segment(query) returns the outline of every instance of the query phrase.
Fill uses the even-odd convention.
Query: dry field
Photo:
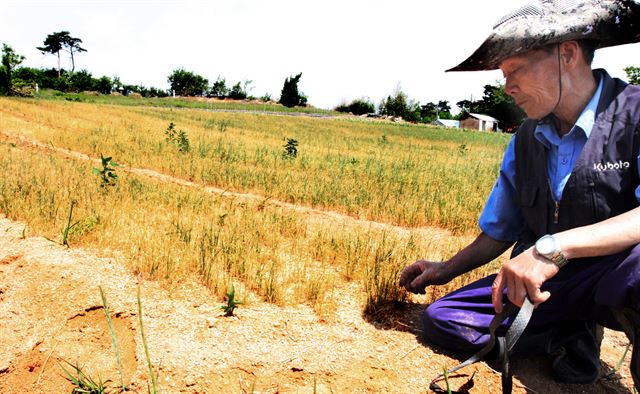
[[[493,183],[508,136],[446,131],[415,125],[398,125],[341,118],[322,119],[182,109],[135,107],[70,102],[0,98],[0,211],[5,217],[0,224],[0,338],[8,344],[0,355],[0,392],[67,392],[72,389],[60,366],[76,365],[95,379],[109,379],[111,393],[123,382],[135,392],[145,392],[152,385],[140,329],[135,290],[140,287],[151,368],[158,376],[158,392],[425,392],[431,377],[455,361],[420,341],[419,313],[427,303],[451,289],[494,271],[498,262],[428,292],[426,296],[411,297],[396,286],[399,270],[417,258],[445,259],[474,237],[476,218]],[[518,386],[541,392],[624,392],[631,383],[624,369],[613,379],[588,387],[557,386],[525,364],[521,369]],[[500,377],[481,363],[472,392],[495,392]],[[621,355],[624,338],[609,332],[603,357],[605,369],[613,367]],[[240,301],[235,317],[223,317],[220,308],[232,283]],[[110,335],[99,286],[110,300],[114,334]],[[101,154],[121,165],[104,168]],[[297,142],[295,155],[284,146],[290,139]],[[170,136],[170,123],[183,139]],[[116,338],[120,351],[114,352],[112,338]]]

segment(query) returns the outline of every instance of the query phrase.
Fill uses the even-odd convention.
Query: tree
[[[65,37],[65,41],[64,43],[67,47],[71,57],[72,65],[72,71],[73,73],[75,69],[74,52],[75,51],[78,53],[82,52],[86,52],[87,50],[81,47],[80,44],[83,40],[69,36]]]
[[[204,94],[208,87],[208,80],[205,78],[190,71],[181,68],[179,69],[175,69],[168,77],[168,81],[172,90],[174,91],[176,95],[187,96],[200,96]]]
[[[484,89],[484,94],[482,99],[478,106],[479,112],[489,115],[499,120],[504,130],[515,129],[521,124],[526,117],[524,112],[517,106],[512,98],[506,94],[505,88],[502,83],[497,85],[485,85]]]
[[[89,91],[93,89],[95,85],[92,75],[89,71],[85,70],[80,71],[75,73],[70,74],[68,78],[69,83],[72,90],[78,92],[85,91]]]
[[[58,78],[60,78],[61,74],[60,52],[63,48],[64,42],[64,37],[68,36],[69,32],[64,31],[60,32],[54,33],[48,35],[44,41],[44,46],[36,48],[44,54],[48,53],[57,55],[58,63]]]
[[[242,100],[247,98],[248,94],[249,86],[252,82],[251,80],[247,80],[242,83],[241,87],[241,82],[239,82],[232,87],[228,94],[228,97],[232,99]]]
[[[407,95],[398,88],[393,95],[389,96],[381,102],[379,110],[381,115],[400,117],[407,121],[416,121],[420,120],[420,104],[409,99]]]
[[[452,117],[451,113],[450,112],[451,108],[448,101],[444,100],[440,100],[437,105],[438,112],[437,116],[442,119],[451,119]]]
[[[485,85],[482,99],[476,101],[466,100],[462,100],[456,103],[461,111],[456,118],[461,119],[465,117],[468,113],[477,113],[489,115],[499,120],[500,127],[505,130],[515,130],[523,121],[526,117],[525,113],[517,106],[512,98],[507,95],[503,84]]]
[[[420,117],[425,121],[433,121],[437,118],[439,109],[438,110],[438,105],[432,102],[430,102],[420,107]]]
[[[44,46],[36,48],[44,54],[48,53],[56,55],[58,60],[58,76],[60,79],[61,73],[61,68],[60,53],[63,49],[70,53],[72,64],[72,72],[75,71],[74,53],[85,52],[87,51],[80,46],[82,40],[78,38],[70,36],[69,31],[60,31],[48,35],[44,41]]]
[[[2,79],[2,89],[6,94],[11,95],[13,91],[12,75],[17,66],[21,64],[24,61],[25,57],[16,53],[10,46],[5,43],[2,48],[2,65],[1,69]]]
[[[640,67],[637,67],[631,66],[624,69],[628,77],[629,81],[630,84],[639,85],[640,85]]]
[[[94,81],[94,86],[93,86],[95,90],[102,94],[111,94],[112,88],[113,87],[112,82],[110,78],[106,76],[102,76],[102,77]]]
[[[303,73],[300,73],[294,77],[286,78],[281,92],[281,96],[279,102],[283,105],[287,107],[301,106],[305,106],[307,102],[307,97],[303,93],[299,92],[298,88],[298,84]]]
[[[214,82],[209,93],[210,98],[211,97],[224,98],[228,95],[229,90],[227,86],[226,85],[226,79],[219,76],[218,76],[217,80]]]

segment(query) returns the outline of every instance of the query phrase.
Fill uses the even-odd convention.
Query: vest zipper
[[[559,201],[556,201],[554,195],[553,196],[553,191],[550,180],[551,179],[547,178],[548,181],[549,191],[551,198],[554,203],[554,208],[553,221],[554,225],[559,223],[559,213],[560,205]]]

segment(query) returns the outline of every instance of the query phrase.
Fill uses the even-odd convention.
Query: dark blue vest
[[[603,70],[594,70],[595,77],[603,80],[602,92],[597,108],[594,127],[568,180],[560,201],[554,201],[548,177],[546,147],[533,137],[537,122],[529,119],[520,127],[515,138],[516,187],[521,209],[527,226],[514,253],[533,244],[540,236],[599,222],[630,210],[639,205],[634,193],[639,183],[637,159],[640,127],[640,87],[629,85],[618,79],[613,79]]]

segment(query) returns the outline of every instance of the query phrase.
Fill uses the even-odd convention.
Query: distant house
[[[433,124],[441,126],[443,126],[451,128],[460,128],[460,123],[458,120],[448,119],[436,119],[433,123]]]
[[[498,127],[498,120],[490,116],[486,115],[471,113],[467,113],[460,121],[460,127],[467,129],[473,129],[483,131],[500,131]]]

